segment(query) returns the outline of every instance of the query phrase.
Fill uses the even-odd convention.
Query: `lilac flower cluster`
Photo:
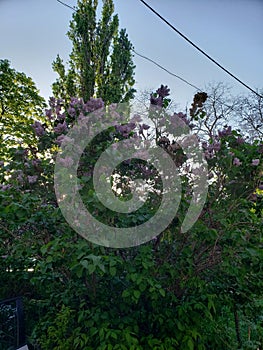
[[[124,137],[127,138],[130,134],[136,127],[136,124],[132,122],[129,123],[124,125],[119,125],[115,126],[116,132],[120,134]]]
[[[58,134],[61,134],[66,131],[68,127],[66,122],[65,121],[62,123],[56,124],[58,125],[54,127],[54,132]]]
[[[226,127],[222,130],[218,131],[218,135],[221,139],[223,137],[230,136],[232,134],[232,130],[231,126],[228,126]]]
[[[35,122],[35,123],[31,125],[34,130],[36,135],[39,136],[43,136],[45,134],[45,130],[43,125],[40,122],[36,121]]]
[[[252,159],[252,163],[250,163],[254,166],[258,166],[260,162],[260,160],[258,159]]]
[[[235,166],[239,166],[243,164],[242,163],[239,159],[240,158],[234,157],[233,161],[233,165]]]
[[[221,147],[221,142],[217,136],[215,137],[214,137],[211,143],[205,142],[202,143],[202,146],[205,152],[204,152],[206,159],[210,159],[214,157],[217,152],[220,151]]]
[[[150,99],[150,103],[152,106],[163,107],[164,102],[164,98],[170,95],[170,90],[167,86],[161,85],[162,86],[158,89],[156,91],[154,94],[151,94]]]
[[[6,191],[12,188],[11,184],[6,184],[8,185],[2,184],[0,184],[0,190],[2,191]]]
[[[151,127],[149,125],[142,123],[144,124],[139,124],[139,134],[142,135],[143,135],[144,130],[147,130]]]
[[[83,98],[72,97],[70,101],[69,105],[67,109],[65,109],[65,104],[62,100],[51,97],[49,100],[49,104],[50,108],[45,110],[45,114],[49,121],[54,121],[53,130],[55,134],[60,134],[55,141],[60,146],[64,138],[64,135],[70,127],[70,124],[76,119],[85,119],[88,114],[104,107],[104,101],[100,98],[92,98],[84,104]],[[37,121],[34,126],[33,126],[38,136],[43,136],[44,132],[43,126]]]
[[[195,125],[191,124],[191,120],[189,119],[185,113],[180,112],[178,113],[174,113],[174,117],[176,117],[180,119],[180,121],[181,119],[183,123],[187,125],[191,128]]]
[[[29,183],[29,184],[33,184],[37,182],[38,176],[37,175],[33,175],[33,176],[28,175],[27,178],[27,179]]]

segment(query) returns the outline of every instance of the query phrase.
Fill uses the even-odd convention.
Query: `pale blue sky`
[[[263,0],[148,0],[149,4],[157,10],[179,30],[226,68],[253,88],[263,88]],[[71,17],[71,10],[61,5],[55,0],[0,0],[0,58],[6,58],[10,60],[13,67],[24,72],[33,78],[44,97],[48,97],[51,93],[50,86],[56,77],[50,67],[58,52],[66,61],[72,45],[66,35]],[[201,88],[211,82],[226,82],[233,86],[233,93],[247,93],[247,90],[217,67],[172,30],[152,13],[138,0],[115,0],[115,9],[119,16],[121,27],[125,27],[135,48],[138,52],[155,60],[176,74]],[[195,90],[141,58],[134,56],[136,67],[136,89],[156,88],[162,83],[170,86],[174,99],[183,107],[191,102]],[[63,0],[72,6],[76,5],[76,0]]]

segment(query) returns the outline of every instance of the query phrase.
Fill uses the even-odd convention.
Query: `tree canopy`
[[[27,146],[32,145],[34,137],[33,131],[30,125],[36,120],[40,118],[42,111],[46,104],[44,99],[40,96],[35,84],[31,78],[11,67],[9,61],[5,59],[1,59],[0,62],[0,140],[2,146],[0,150],[0,157],[6,157],[8,153],[5,148],[17,147],[20,143]]]
[[[132,45],[124,28],[119,31],[119,23],[118,16],[114,14],[114,6],[112,0],[104,0],[103,4],[101,18],[97,21],[97,15],[98,1],[94,0],[79,0],[76,11],[73,13],[73,17],[68,34],[73,46],[69,61],[69,68],[67,72],[61,58],[58,55],[53,64],[53,68],[59,77],[53,85],[53,90],[54,96],[69,100],[70,97],[75,96],[84,98],[84,101],[88,101],[91,97],[101,97],[106,104],[128,101],[133,97],[135,91],[133,87],[135,82],[134,77],[134,65],[132,59]]]

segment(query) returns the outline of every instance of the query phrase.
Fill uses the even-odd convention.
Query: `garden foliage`
[[[228,126],[218,130],[209,138],[199,140],[209,167],[209,187],[206,203],[195,225],[184,234],[180,228],[190,202],[195,172],[183,151],[166,131],[167,124],[175,122],[174,116],[166,113],[165,109],[169,103],[169,88],[162,86],[150,98],[148,122],[137,115],[132,116],[129,123],[110,128],[99,135],[86,147],[80,162],[78,175],[81,186],[81,195],[90,212],[106,224],[121,227],[127,227],[145,222],[158,210],[161,186],[160,179],[154,168],[144,162],[135,159],[121,163],[114,175],[118,175],[116,195],[124,201],[130,196],[129,181],[143,176],[152,187],[151,197],[139,211],[133,215],[116,214],[105,209],[98,200],[92,184],[92,171],[101,152],[111,145],[125,139],[145,139],[164,148],[181,172],[182,196],[179,209],[171,223],[163,233],[146,244],[125,249],[115,249],[95,245],[81,237],[71,229],[62,216],[56,200],[53,183],[55,157],[68,132],[80,118],[89,118],[90,113],[104,107],[102,99],[91,99],[85,102],[80,98],[71,98],[69,105],[60,99],[51,98],[43,120],[35,121],[25,137],[37,138],[35,144],[18,144],[15,150],[6,146],[1,165],[0,214],[0,274],[1,284],[0,299],[22,295],[25,303],[28,340],[32,349],[57,350],[162,349],[198,350],[207,349],[263,349],[263,302],[262,198],[263,144],[261,139],[246,141],[241,133]],[[175,114],[191,127],[204,116],[202,107],[206,99],[205,93],[195,96],[190,115],[179,113]],[[152,105],[160,108],[152,113]]]

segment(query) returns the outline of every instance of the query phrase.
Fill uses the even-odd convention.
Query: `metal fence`
[[[0,350],[27,350],[26,342],[25,329],[25,325],[23,308],[22,297],[16,297],[18,298],[6,299],[0,301]]]

